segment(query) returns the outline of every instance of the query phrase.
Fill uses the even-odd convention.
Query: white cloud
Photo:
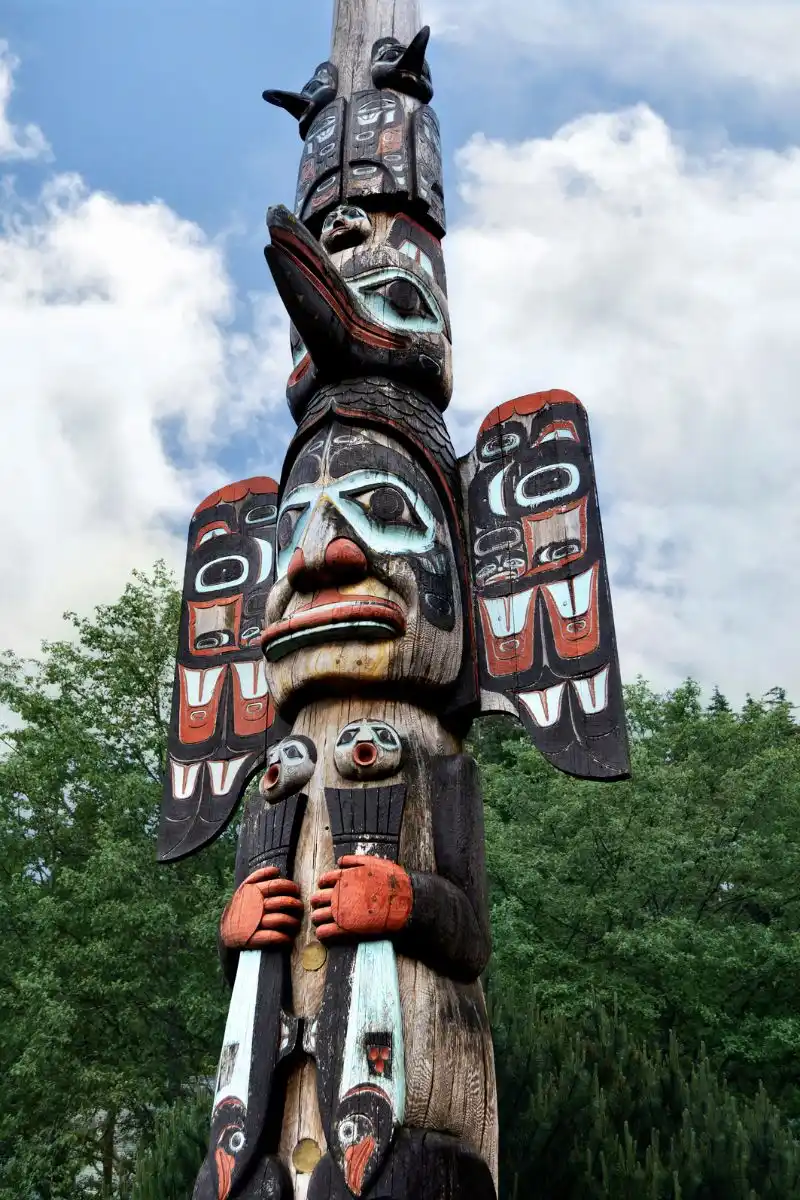
[[[14,86],[13,74],[19,64],[16,57],[11,54],[8,42],[0,38],[0,160],[31,160],[48,156],[49,146],[41,130],[34,123],[19,127],[10,121],[7,111]]]
[[[651,109],[640,107],[621,113],[586,116],[545,139],[511,145],[475,137],[459,155],[461,191],[468,213],[446,240],[455,336],[456,396],[449,423],[460,423],[462,447],[489,408],[518,394],[556,386],[572,390],[584,400],[592,421],[624,676],[641,673],[668,685],[690,671],[708,687],[717,682],[737,697],[784,683],[800,701],[797,606],[800,589],[800,477],[796,459],[800,438],[798,302],[800,295],[800,229],[796,217],[800,185],[800,149],[778,152],[723,147],[703,157],[690,157]]]
[[[745,82],[766,93],[798,89],[797,61],[800,54],[800,9],[795,0],[615,0],[441,0],[430,0],[425,12],[441,34],[463,43],[480,45],[484,51],[494,42],[528,53],[547,66],[586,67],[619,82],[640,84],[655,78],[675,84],[674,73],[693,76],[699,87],[721,78],[734,85]]]
[[[3,568],[0,574],[0,644],[22,653],[34,653],[41,638],[61,635],[60,613],[68,606],[83,610],[117,595],[133,566],[149,566],[160,553],[179,566],[184,556],[184,531],[196,502],[230,476],[214,466],[213,456],[231,435],[272,405],[281,406],[288,366],[285,320],[274,305],[255,297],[250,333],[232,331],[233,296],[221,249],[162,203],[127,204],[90,189],[75,175],[52,176],[34,202],[23,203],[7,186],[0,199],[0,471],[5,495]]]

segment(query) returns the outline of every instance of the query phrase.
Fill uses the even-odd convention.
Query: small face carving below
[[[317,759],[316,747],[309,738],[302,736],[290,736],[275,744],[270,750],[267,757],[267,769],[260,782],[259,789],[262,796],[273,803],[295,794],[306,784],[313,774]]]
[[[349,205],[338,205],[325,219],[321,233],[320,240],[323,247],[330,254],[363,244],[369,241],[372,235],[372,223],[366,212],[357,206]]]
[[[343,778],[359,780],[383,778],[396,773],[402,763],[403,749],[399,734],[393,727],[383,721],[360,720],[348,724],[339,734],[334,751],[335,766]]]

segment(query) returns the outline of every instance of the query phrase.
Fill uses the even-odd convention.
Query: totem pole
[[[232,898],[220,920],[220,954],[233,991],[216,1082],[208,1156],[195,1186],[194,1200],[306,1200],[496,1200],[497,1125],[492,1045],[480,979],[490,955],[481,799],[475,763],[462,749],[472,719],[483,713],[514,713],[551,764],[580,777],[613,780],[629,772],[621,690],[588,427],[584,409],[571,394],[552,390],[499,404],[482,423],[475,450],[457,462],[442,415],[452,395],[451,339],[442,244],[445,226],[439,129],[417,0],[337,0],[331,57],[299,92],[265,91],[263,95],[297,119],[303,148],[294,210],[269,209],[267,262],[290,319],[294,366],[286,392],[296,428],[279,483],[261,476],[223,487],[197,507],[190,528],[159,857],[171,862],[200,849],[226,828],[250,780],[261,777],[242,814]]]

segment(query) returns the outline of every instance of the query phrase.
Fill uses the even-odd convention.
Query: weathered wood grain
[[[420,0],[335,0],[332,37],[331,60],[339,68],[340,94],[348,97],[356,91],[372,86],[370,63],[372,46],[378,38],[392,36],[405,43],[409,43],[421,28]]]

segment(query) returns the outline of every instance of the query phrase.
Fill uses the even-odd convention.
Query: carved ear
[[[588,423],[582,404],[568,392],[554,391],[522,397],[494,409],[481,426],[475,450],[461,462],[469,556],[474,596],[482,713],[509,712],[519,717],[538,749],[559,769],[585,779],[622,779],[630,774],[620,674]]]
[[[425,66],[425,57],[431,31],[429,26],[424,26],[415,36],[397,63],[397,68],[421,76]]]
[[[309,98],[301,94],[287,91],[270,89],[263,91],[262,96],[265,101],[283,109],[300,122],[310,107]]]

